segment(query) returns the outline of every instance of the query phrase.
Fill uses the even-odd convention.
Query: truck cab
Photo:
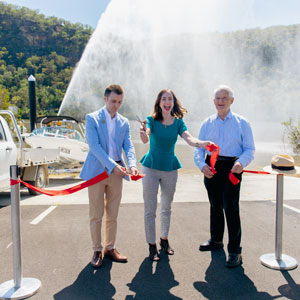
[[[20,132],[15,118],[12,112],[4,110],[0,110],[0,192],[10,188],[10,165],[19,165],[20,179],[23,181],[40,188],[44,188],[49,182],[48,165],[59,162],[59,149],[36,148],[32,148],[24,142]],[[35,195],[39,193],[31,189],[28,189],[31,195]]]
[[[10,169],[10,165],[14,165],[16,164],[17,156],[17,148],[14,142],[7,123],[4,118],[0,115],[0,189],[4,189],[8,187],[9,187],[10,179],[10,175],[9,171]]]

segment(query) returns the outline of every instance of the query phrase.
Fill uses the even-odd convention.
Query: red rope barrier
[[[55,191],[56,190],[48,190],[39,188],[21,180],[21,179],[17,180],[13,180],[13,179],[10,180],[11,186],[20,183],[24,184],[27,187],[42,194],[44,194],[50,196],[66,195],[74,193],[80,190],[95,184],[109,177],[106,171],[102,173],[91,179],[67,189]],[[144,174],[140,174],[138,175],[132,175],[130,176],[132,180],[136,181],[145,176]]]

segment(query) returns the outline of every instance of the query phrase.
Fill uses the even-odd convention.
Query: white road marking
[[[47,209],[32,221],[31,220],[30,224],[35,225],[39,223],[41,221],[57,207],[58,206],[51,206]]]
[[[291,206],[284,204],[283,203],[283,207],[287,208],[296,212],[300,214],[300,210]],[[272,202],[276,204],[276,201],[272,201]]]
[[[11,245],[12,247],[12,242],[11,242],[7,245],[6,249],[8,249]]]

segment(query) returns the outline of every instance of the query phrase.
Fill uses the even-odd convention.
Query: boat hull
[[[89,150],[88,144],[81,141],[65,138],[50,137],[44,136],[33,135],[25,138],[25,142],[33,148],[51,148],[59,150],[59,161],[50,166],[56,168],[74,168],[82,166],[86,158],[87,154]]]

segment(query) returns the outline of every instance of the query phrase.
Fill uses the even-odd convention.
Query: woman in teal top
[[[148,153],[144,155],[140,161],[143,166],[143,173],[147,175],[143,179],[144,214],[146,239],[149,246],[149,259],[156,261],[160,260],[157,250],[156,243],[155,224],[158,188],[161,187],[160,216],[160,244],[163,251],[170,255],[174,255],[174,251],[170,246],[168,240],[168,234],[170,225],[171,207],[175,191],[178,174],[177,170],[182,166],[175,153],[175,146],[179,134],[189,145],[196,147],[204,147],[214,143],[207,141],[201,141],[191,135],[187,130],[187,128],[182,118],[187,111],[176,97],[173,91],[167,89],[160,91],[155,102],[153,112],[142,125],[140,129],[140,136],[143,143],[147,143],[150,139],[150,147]]]

